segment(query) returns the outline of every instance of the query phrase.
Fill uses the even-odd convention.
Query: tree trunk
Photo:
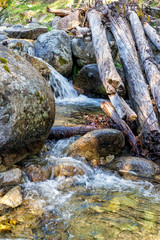
[[[157,48],[159,51],[160,49],[160,35],[157,34],[156,30],[152,27],[145,21],[144,23],[143,21],[143,27],[145,31],[146,34],[152,42]]]
[[[111,26],[111,30],[116,40],[118,47],[119,51],[119,55],[121,59],[123,66],[126,78],[128,83],[129,93],[131,97],[134,108],[137,114],[139,123],[143,133],[144,142],[148,142],[149,138],[152,146],[159,148],[154,150],[160,152],[160,130],[156,116],[153,107],[152,103],[147,86],[144,79],[142,71],[140,67],[139,61],[134,42],[132,36],[131,32],[126,22],[115,9],[112,9],[112,12],[106,7],[107,16],[110,21]]]
[[[125,93],[125,88],[123,83],[115,67],[112,57],[110,48],[107,40],[105,28],[103,26],[101,19],[101,13],[95,10],[93,10],[88,12],[87,17],[90,24],[92,35],[92,40],[94,48],[97,63],[99,72],[100,78],[102,81],[108,95],[112,103],[120,117],[130,119],[136,118],[136,114],[131,110],[127,103],[124,104],[125,101],[121,100],[121,99],[118,95],[118,93],[123,94]]]
[[[77,135],[83,135],[90,131],[96,130],[97,128],[93,126],[85,126],[81,125],[83,126],[69,127],[52,127],[50,131],[50,133],[48,137],[48,139],[57,139],[55,140],[67,138]]]
[[[152,51],[146,38],[144,33],[142,25],[136,12],[131,10],[128,10],[127,13],[128,18],[131,24],[135,39],[140,55],[142,63],[143,64],[147,79],[151,89],[152,94],[156,104],[158,112],[160,113],[160,73],[158,69],[158,67],[154,58]]]
[[[71,12],[70,10],[58,9],[50,9],[47,5],[46,10],[47,12],[55,14],[55,16],[59,16],[62,17],[67,16],[72,13]]]
[[[133,151],[137,154],[139,154],[138,146],[137,146],[136,142],[136,138],[132,131],[129,127],[125,122],[125,121],[122,120],[116,112],[113,107],[109,102],[105,101],[104,101],[101,103],[101,107],[102,109],[107,115],[109,117],[118,125],[120,129],[127,138],[129,142],[132,147]]]

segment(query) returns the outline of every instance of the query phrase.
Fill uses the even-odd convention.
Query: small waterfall
[[[60,74],[52,67],[50,66],[51,71],[49,76],[49,80],[51,84],[51,85],[54,90],[55,99],[65,99],[76,98],[78,95],[76,91],[73,87],[71,83],[64,77]]]
[[[41,58],[34,56],[34,51],[33,53],[32,49],[28,49],[30,50],[30,55],[42,62],[48,67],[50,71],[49,78],[47,79],[50,83],[51,86],[54,92],[55,100],[73,99],[74,98],[78,97],[77,91],[73,88],[72,84],[68,81],[68,79],[63,76],[55,69],[49,64]]]

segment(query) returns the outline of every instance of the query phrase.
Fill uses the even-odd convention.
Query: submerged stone
[[[83,170],[74,166],[69,163],[62,163],[60,164],[55,167],[54,166],[53,172],[54,170],[54,177],[60,177],[64,176],[65,177],[69,177],[77,175],[82,175],[84,174]]]
[[[102,130],[98,130],[92,131],[86,134],[69,146],[66,151],[67,155],[72,156],[77,156],[84,157],[88,160],[96,159],[100,159],[101,157],[105,157],[108,155],[114,155],[120,153],[125,144],[125,139],[123,134],[119,130],[111,129],[104,129]]]
[[[44,181],[50,178],[50,176],[52,172],[51,167],[46,168],[41,166],[37,166],[31,165],[27,167],[26,172],[28,176],[31,181],[36,182]]]

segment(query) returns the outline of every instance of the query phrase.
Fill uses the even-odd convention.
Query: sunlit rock
[[[17,187],[14,187],[1,198],[0,199],[0,204],[3,204],[8,206],[9,207],[13,208],[17,207],[22,204],[22,200],[21,187],[19,186],[15,186]]]
[[[28,169],[25,169],[26,172],[28,176],[31,181],[36,182],[44,181],[50,178],[50,176],[52,172],[52,171],[51,167],[46,168],[41,166],[37,166],[31,165],[26,168]]]
[[[60,30],[53,30],[49,32],[48,33],[42,34],[38,37],[35,43],[36,55],[38,57],[42,58],[55,68],[59,73],[63,75],[67,75],[71,73],[72,69],[73,62],[72,60],[71,43],[69,35],[65,32]]]
[[[69,177],[77,175],[82,175],[84,174],[83,170],[74,166],[69,163],[62,163],[60,164],[55,167],[54,166],[53,172],[54,170],[54,177],[63,177],[61,176]]]
[[[125,141],[124,135],[118,130],[112,129],[105,129],[101,130],[98,130],[92,131],[86,134],[69,146],[66,152],[69,156],[77,156],[84,157],[88,160],[96,159],[100,159],[101,157],[105,157],[108,155],[114,155],[120,152],[121,152],[122,148],[124,147]]]
[[[4,172],[0,173],[0,177],[3,177],[2,186],[12,185],[16,185],[19,184],[22,178],[22,173],[20,169],[18,168],[17,168]]]

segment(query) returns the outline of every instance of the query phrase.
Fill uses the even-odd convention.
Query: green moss
[[[12,52],[10,51],[7,52],[11,55],[12,55]]]
[[[11,73],[10,69],[9,68],[7,65],[3,65],[3,67],[7,72]]]
[[[58,61],[60,64],[61,65],[67,64],[69,62],[61,56],[60,56]]]
[[[46,100],[46,95],[42,96],[43,95],[40,95],[39,91],[36,91],[35,94],[35,96],[39,98],[41,104],[44,100]]]
[[[40,95],[39,91],[36,91],[35,94],[36,97],[39,97]]]
[[[2,63],[7,64],[7,60],[4,58],[0,57],[1,64]]]
[[[73,81],[74,83],[77,73],[78,75],[79,70],[76,65],[75,67],[74,65],[73,72]]]
[[[107,94],[105,89],[103,85],[99,88],[99,93],[104,96],[108,95]]]
[[[40,103],[42,103],[44,99],[43,96],[40,96]]]
[[[18,59],[17,60],[21,61],[21,59],[18,55],[14,56]]]
[[[22,47],[23,47],[22,42],[17,42],[16,45],[20,50]]]

